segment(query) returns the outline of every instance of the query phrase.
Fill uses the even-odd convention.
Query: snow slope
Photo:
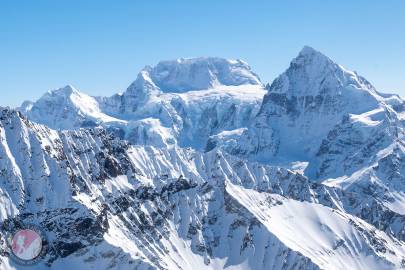
[[[190,149],[132,146],[108,136],[102,129],[56,132],[27,121],[14,111],[2,111],[2,133],[7,135],[2,146],[11,146],[10,159],[16,160],[11,169],[4,170],[16,178],[23,197],[8,197],[8,204],[18,208],[18,213],[7,211],[2,221],[5,229],[15,226],[17,222],[33,222],[42,227],[52,244],[44,260],[37,265],[37,269],[62,269],[75,267],[107,269],[113,267],[120,269],[130,269],[135,266],[141,269],[189,269],[191,265],[197,269],[342,269],[349,266],[359,270],[368,267],[384,267],[381,269],[394,269],[403,261],[405,243],[340,210],[341,204],[334,202],[340,195],[339,189],[334,190],[320,184],[315,185],[303,176],[281,168],[250,163],[215,150],[204,154]],[[39,161],[44,164],[33,172],[42,175],[41,185],[30,185],[29,175],[20,174]],[[18,140],[19,147],[13,146],[11,139],[22,130],[31,136],[31,141]],[[19,158],[19,154],[34,146],[37,150],[29,161]],[[7,269],[13,269],[17,266],[3,255],[2,260]],[[2,185],[2,190],[8,194],[16,194],[12,188]],[[325,230],[322,237],[315,237],[318,226]],[[297,227],[305,223],[309,229],[304,232]]]
[[[400,242],[394,240],[384,233],[380,232],[360,219],[339,211],[317,204],[287,199],[277,195],[271,195],[245,189],[228,183],[227,188],[229,193],[251,212],[273,233],[288,246],[314,261],[320,268],[329,269],[395,269],[401,267],[401,259],[405,254]],[[382,252],[378,245],[370,248],[370,241],[384,242],[392,252]]]

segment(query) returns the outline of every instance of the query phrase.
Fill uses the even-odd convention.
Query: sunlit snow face
[[[18,258],[25,261],[35,260],[40,254],[42,250],[42,240],[40,234],[33,230],[29,229],[23,229],[25,230],[20,230],[15,233],[12,239],[11,246],[13,254]]]

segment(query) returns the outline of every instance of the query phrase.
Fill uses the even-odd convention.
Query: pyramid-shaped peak
[[[322,53],[309,46],[304,46],[302,50],[300,51],[298,55],[292,62],[293,64],[302,65],[308,65],[312,64],[318,66],[331,65],[335,64],[329,57]]]
[[[316,96],[320,95],[325,96],[348,96],[363,91],[368,91],[375,92],[374,87],[365,79],[354,72],[346,69],[332,60],[322,53],[308,46],[304,46],[296,58],[292,60],[288,69],[276,79],[269,88],[269,92],[274,92],[285,93],[290,96]]]
[[[300,52],[299,55],[304,56],[309,56],[320,55],[318,54],[323,55],[322,53],[309,46],[307,46],[307,45],[303,47]]]

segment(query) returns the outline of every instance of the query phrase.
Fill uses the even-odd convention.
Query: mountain
[[[0,109],[0,239],[5,239],[7,231],[26,223],[32,223],[42,228],[49,241],[48,253],[32,269],[178,269],[405,269],[405,187],[404,102],[399,96],[380,93],[363,77],[340,66],[321,53],[309,47],[304,48],[286,70],[266,88],[245,61],[214,58],[183,59],[160,62],[157,66],[144,68],[125,92],[109,97],[90,97],[69,86],[48,93],[35,102],[25,102],[18,110]],[[20,269],[9,257],[5,242],[1,240],[0,269]]]
[[[2,232],[22,222],[37,224],[46,231],[52,244],[43,261],[33,267],[39,268],[64,269],[76,266],[86,269],[97,263],[101,268],[130,269],[186,269],[192,266],[201,269],[217,269],[237,267],[244,269],[333,269],[350,268],[387,269],[399,267],[405,258],[404,243],[356,217],[344,212],[336,202],[339,191],[320,184],[313,184],[303,176],[284,169],[244,161],[215,150],[205,154],[189,149],[174,149],[134,146],[109,136],[103,129],[57,132],[30,122],[14,111],[2,110],[2,151],[7,152],[2,161],[3,174],[2,185]],[[7,268],[18,267],[10,260],[3,254],[2,261]]]
[[[209,136],[216,134],[218,130],[239,128],[247,125],[257,113],[260,107],[261,101],[266,91],[257,76],[246,63],[240,60],[229,60],[218,58],[198,58],[159,62],[157,66],[144,68],[138,75],[136,80],[121,94],[117,94],[111,97],[98,97],[94,98],[78,92],[70,86],[47,93],[37,101],[21,107],[20,110],[31,120],[48,126],[54,129],[72,129],[84,127],[101,125],[120,137],[129,141],[133,144],[162,146],[169,147],[175,145],[186,147],[190,146],[199,149],[203,149]]]
[[[220,58],[208,57],[200,57],[202,58],[185,59],[183,58],[172,61],[163,61],[154,67],[147,67],[140,73],[145,72],[150,81],[163,92],[173,92],[180,93],[192,90],[200,90],[214,88],[221,85],[233,86],[246,85],[261,85],[260,79],[252,71],[248,64],[240,60],[229,60]],[[135,84],[129,90],[130,92],[135,90]]]
[[[40,122],[50,127],[57,129],[71,129],[79,127],[83,127],[96,126],[100,123],[109,122],[120,122],[120,120],[107,115],[102,112],[98,103],[95,98],[87,95],[76,90],[73,86],[68,85],[62,88],[47,92],[36,103],[28,102],[23,103],[19,110],[33,119],[37,119]]]
[[[228,139],[224,135],[211,138],[213,143],[217,140],[222,144],[228,145],[229,151],[262,160],[278,159],[284,162],[309,161],[316,154],[323,139],[327,136],[331,129],[341,121],[343,117],[352,114],[357,115],[387,106],[387,102],[393,97],[381,97],[370,83],[358,74],[345,69],[322,54],[309,47],[305,47],[291,63],[290,67],[273,82],[268,89],[259,112],[249,130],[245,131],[241,140],[256,140],[256,141],[235,146],[231,146],[233,138]]]

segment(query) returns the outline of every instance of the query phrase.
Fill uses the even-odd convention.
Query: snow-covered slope
[[[374,228],[360,219],[347,214],[315,203],[302,202],[285,198],[278,195],[271,195],[264,193],[259,193],[252,190],[244,189],[239,186],[228,184],[227,188],[230,194],[261,221],[267,229],[273,233],[282,241],[295,250],[310,258],[322,269],[388,269],[401,267],[401,259],[404,255],[404,250],[400,243],[391,239],[386,234],[379,232]],[[391,252],[381,249],[378,243],[384,243]]]
[[[68,87],[50,92],[37,101],[24,103],[19,112],[2,108],[0,116],[0,206],[1,238],[8,229],[22,222],[40,225],[50,241],[50,250],[35,269],[239,269],[405,269],[405,147],[404,143],[405,103],[399,96],[379,93],[365,78],[344,68],[310,47],[305,47],[291,63],[289,68],[266,89],[244,61],[213,58],[179,59],[144,68],[125,92],[109,97],[91,97]],[[3,251],[0,255],[0,269],[14,269],[19,267]]]

